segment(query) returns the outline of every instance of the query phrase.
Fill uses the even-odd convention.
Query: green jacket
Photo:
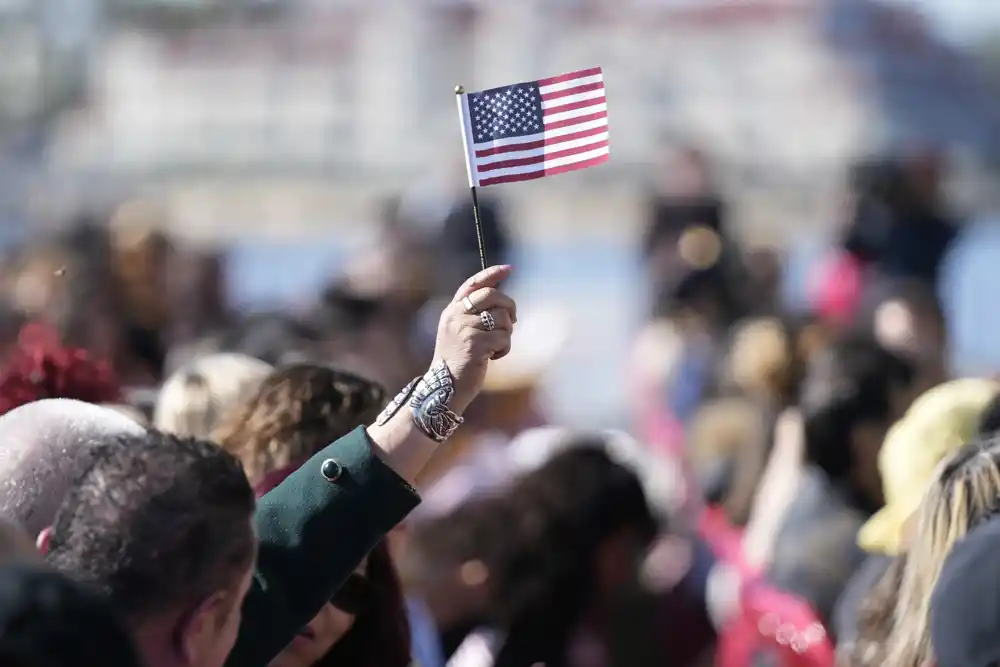
[[[258,502],[255,521],[259,539],[258,561],[253,583],[243,606],[243,616],[237,641],[225,667],[265,667],[315,615],[373,547],[417,506],[419,498],[412,488],[374,454],[364,428],[359,428],[325,448]]]

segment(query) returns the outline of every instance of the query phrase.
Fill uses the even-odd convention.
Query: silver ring
[[[464,296],[462,302],[468,314],[478,314],[479,312],[475,305],[472,301],[469,296]]]
[[[483,311],[479,313],[481,321],[485,330],[489,332],[493,331],[496,327],[496,322],[492,314],[488,311]]]

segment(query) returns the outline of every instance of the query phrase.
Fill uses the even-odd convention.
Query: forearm
[[[412,486],[416,486],[417,478],[427,465],[438,449],[439,443],[428,437],[416,426],[408,409],[402,409],[383,425],[374,424],[368,427],[367,432],[374,455]]]

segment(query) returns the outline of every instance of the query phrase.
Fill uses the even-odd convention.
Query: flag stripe
[[[606,147],[602,147],[592,148],[587,151],[570,155],[551,158],[547,158],[543,161],[528,165],[515,166],[497,170],[488,174],[490,178],[506,175],[524,173],[546,169],[584,160],[608,152],[610,148]]]
[[[603,94],[604,86],[603,81],[593,83],[580,85],[548,93],[542,93],[541,98],[543,102],[544,109],[544,102],[591,91],[602,91],[601,94]]]
[[[540,86],[538,90],[540,96],[564,90],[571,89],[593,83],[598,83],[603,82],[603,75],[595,75],[573,80],[566,81],[546,86]]]
[[[600,75],[602,71],[600,67],[596,67],[552,77],[537,80],[538,87],[544,87],[584,77],[595,75]]]
[[[591,132],[595,133],[604,131],[608,124],[606,117],[569,126],[558,128],[547,128],[542,132],[533,135],[496,140],[490,143],[490,147],[475,150],[475,158],[486,157],[495,154],[529,149],[544,145],[577,138]]]
[[[562,117],[570,117],[564,115],[564,112],[576,111],[582,109],[591,108],[591,111],[596,111],[606,109],[606,100],[602,93],[602,96],[592,99],[585,99],[548,109],[544,109],[543,114],[543,119],[547,120],[558,120]]]
[[[547,101],[543,100],[540,107],[545,110],[556,108],[583,100],[589,100],[602,98],[606,95],[603,86],[597,89],[573,94],[569,96],[552,99]]]
[[[558,137],[552,137],[522,144],[500,147],[489,155],[477,159],[478,164],[491,164],[498,160],[526,157],[537,154],[545,149],[550,150],[559,150],[563,147],[582,145],[586,143],[599,141],[608,137],[607,125]]]
[[[574,126],[580,122],[601,119],[607,117],[606,104],[604,104],[602,110],[591,114],[571,116],[563,120],[559,120],[551,123],[545,122],[545,130],[556,129],[570,126]],[[567,112],[573,114],[578,114],[578,112]]]
[[[579,161],[527,172],[516,173],[480,179],[479,185],[484,186],[521,181],[531,180],[598,165],[607,162],[609,158],[609,149],[605,148],[601,154]]]
[[[480,172],[487,172],[541,163],[553,159],[582,153],[608,146],[607,134],[602,138],[595,137],[568,143],[573,145],[561,144],[554,150],[546,148],[536,150],[537,154],[523,157],[501,160],[485,164],[480,164],[478,168]]]

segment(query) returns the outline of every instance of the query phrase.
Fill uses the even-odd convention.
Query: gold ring
[[[468,314],[479,314],[479,312],[475,305],[472,301],[469,296],[464,296],[462,301]]]

